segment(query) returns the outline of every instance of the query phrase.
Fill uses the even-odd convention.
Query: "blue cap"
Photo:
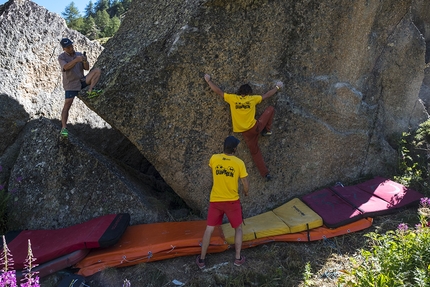
[[[73,44],[73,43],[70,39],[66,38],[63,38],[60,42],[60,43],[63,49],[64,48],[65,48]]]
[[[240,142],[240,140],[233,136],[229,136],[225,139],[224,144],[224,149],[233,149],[237,147]]]

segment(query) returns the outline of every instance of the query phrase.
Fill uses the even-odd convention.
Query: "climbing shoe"
[[[91,99],[89,98],[94,98],[99,96],[104,92],[101,90],[94,90],[90,92],[87,92],[88,98]]]
[[[62,135],[60,136],[67,137],[68,137],[68,130],[66,128],[62,128],[60,134]]]
[[[234,264],[236,266],[240,266],[245,263],[245,258],[246,257],[242,256],[238,259],[235,259]]]
[[[262,136],[271,136],[272,135],[272,131],[267,131],[265,128],[262,133],[261,132]]]
[[[204,269],[205,267],[205,260],[200,258],[200,256],[199,254],[196,258],[196,263],[197,265],[200,269]]]

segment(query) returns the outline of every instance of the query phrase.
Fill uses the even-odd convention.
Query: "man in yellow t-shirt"
[[[205,74],[204,78],[212,90],[223,98],[230,106],[233,128],[233,132],[240,132],[244,138],[247,145],[253,158],[253,160],[262,177],[266,178],[266,180],[270,180],[271,176],[268,169],[265,164],[261,151],[258,145],[258,137],[260,133],[264,136],[269,136],[273,133],[271,129],[274,113],[274,106],[268,106],[259,118],[255,120],[256,109],[256,105],[275,94],[279,90],[283,87],[283,82],[277,82],[275,87],[262,95],[253,95],[252,88],[247,84],[241,86],[236,94],[225,93],[216,85],[211,80],[210,75]]]
[[[242,230],[242,209],[239,198],[239,178],[243,186],[243,192],[246,197],[249,191],[248,174],[244,163],[241,159],[237,158],[234,154],[240,141],[235,136],[228,136],[224,142],[224,149],[222,154],[215,154],[210,158],[209,165],[212,171],[213,179],[213,184],[210,196],[210,201],[207,219],[207,226],[202,241],[202,247],[201,254],[196,257],[196,263],[200,269],[205,268],[205,258],[210,241],[211,236],[216,226],[221,224],[225,213],[231,225],[235,230],[235,255],[234,266],[241,266],[245,261],[245,257],[241,255],[242,239],[243,235]]]

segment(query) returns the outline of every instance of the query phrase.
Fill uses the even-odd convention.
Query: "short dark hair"
[[[224,144],[224,153],[230,154],[234,153],[234,152],[236,148],[240,142],[240,140],[233,136],[229,136],[225,139]]]
[[[241,86],[240,87],[237,93],[239,95],[251,95],[252,93],[252,89],[249,84],[245,84]]]

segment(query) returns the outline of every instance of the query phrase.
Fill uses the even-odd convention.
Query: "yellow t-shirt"
[[[250,129],[255,125],[256,121],[255,117],[256,111],[256,105],[262,102],[262,95],[254,95],[240,96],[240,95],[224,93],[224,99],[230,106],[231,116],[232,118],[233,132],[244,132]]]
[[[239,199],[239,184],[238,182],[239,178],[243,178],[248,176],[244,162],[240,159],[233,155],[219,154],[213,154],[209,162],[209,166],[211,167],[213,176],[213,184],[210,196],[210,202],[234,201]]]

